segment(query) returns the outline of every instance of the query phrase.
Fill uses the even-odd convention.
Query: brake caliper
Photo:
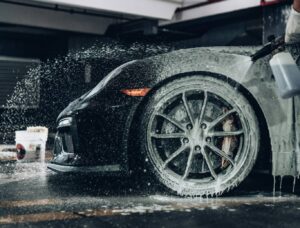
[[[237,137],[233,136],[225,136],[222,143],[222,151],[226,153],[229,157],[233,157],[233,152],[236,147],[237,143]],[[234,117],[231,115],[230,115],[225,119],[224,119],[222,128],[224,132],[227,132],[236,130],[236,127],[234,123]],[[221,167],[223,169],[227,168],[230,163],[228,163],[230,162],[223,157],[222,156]],[[223,112],[224,113],[228,112],[228,109],[224,107]]]

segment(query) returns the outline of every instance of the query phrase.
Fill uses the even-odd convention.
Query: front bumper
[[[68,173],[87,173],[92,172],[99,173],[103,172],[107,173],[112,172],[118,172],[122,170],[120,164],[99,164],[98,155],[95,155],[94,160],[93,158],[89,158],[89,154],[83,152],[82,146],[79,142],[80,140],[78,136],[77,123],[76,119],[73,117],[68,117],[60,120],[59,122],[54,144],[54,157],[52,161],[48,164],[48,168],[55,171],[59,172]],[[95,161],[98,161],[96,164]]]
[[[127,115],[132,111],[132,104],[120,105],[122,106],[107,107],[102,111],[98,112],[92,109],[90,110],[86,109],[76,113],[75,115],[61,118],[58,123],[57,132],[54,143],[54,159],[48,164],[48,168],[58,172],[79,172],[77,173],[93,172],[102,173],[100,172],[111,173],[128,173],[128,168],[126,142],[125,137],[127,140],[126,132],[130,128],[126,125],[130,122],[131,114]]]

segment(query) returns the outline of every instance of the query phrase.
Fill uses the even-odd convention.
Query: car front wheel
[[[259,148],[259,129],[255,112],[244,95],[231,85],[215,78],[200,76],[190,76],[172,81],[159,88],[148,100],[141,119],[139,145],[150,169],[160,183],[180,195],[200,196],[207,195],[218,195],[235,187],[249,174],[255,162]]]

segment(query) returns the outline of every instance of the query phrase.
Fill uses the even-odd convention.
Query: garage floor
[[[0,174],[0,227],[13,227],[17,224],[21,227],[40,227],[44,226],[57,227],[265,227],[299,227],[300,221],[300,199],[296,193],[291,194],[292,180],[284,180],[282,192],[276,192],[274,197],[272,192],[273,184],[272,177],[263,175],[256,175],[251,177],[241,186],[229,194],[218,198],[183,198],[167,195],[153,186],[147,187],[147,192],[128,179],[120,178],[103,178],[95,176],[63,176],[46,169],[45,165],[37,163],[18,163],[14,174]]]

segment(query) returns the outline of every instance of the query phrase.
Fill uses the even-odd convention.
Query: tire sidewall
[[[248,101],[241,92],[229,84],[221,80],[210,77],[200,76],[193,76],[176,79],[159,88],[149,97],[142,116],[139,133],[139,140],[141,151],[144,157],[148,167],[161,184],[165,185],[169,189],[181,195],[218,195],[233,188],[243,181],[252,169],[256,160],[259,148],[259,130],[257,118],[253,109]],[[224,179],[214,181],[209,184],[195,184],[184,181],[184,182],[177,181],[166,172],[162,172],[157,166],[157,162],[149,149],[149,143],[147,137],[147,130],[153,113],[158,107],[159,102],[169,96],[175,95],[177,90],[181,88],[191,89],[196,87],[200,90],[206,90],[215,94],[221,97],[231,104],[234,108],[238,109],[243,116],[238,116],[244,119],[245,126],[247,134],[245,138],[244,147],[242,151],[245,155],[242,160],[238,162],[238,167]]]

